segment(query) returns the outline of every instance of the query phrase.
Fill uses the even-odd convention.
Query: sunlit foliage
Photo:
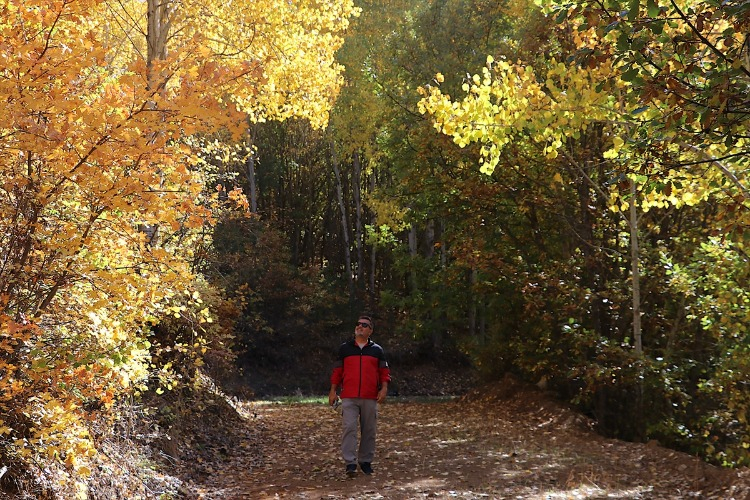
[[[224,206],[245,204],[244,197],[201,166],[201,142],[185,140],[191,135],[225,129],[239,136],[249,120],[282,119],[298,115],[321,127],[339,85],[339,68],[331,59],[354,8],[350,2],[162,2],[158,34],[147,23],[152,2],[111,2],[95,0],[4,0],[0,2],[0,326],[0,453],[3,462],[40,464],[61,462],[75,477],[84,478],[95,449],[85,422],[98,412],[107,413],[121,394],[142,389],[150,367],[148,327],[165,316],[187,319],[195,334],[206,331],[214,313],[202,303],[195,284],[195,266],[205,245],[206,231]],[[194,339],[185,348],[200,355],[210,343]],[[158,54],[146,45],[159,42]]]

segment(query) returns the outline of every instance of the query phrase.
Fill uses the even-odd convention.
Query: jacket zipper
[[[358,398],[361,398],[362,377],[362,365],[363,353],[364,347],[360,348],[360,352],[359,357],[360,357],[359,364],[359,379],[358,394]]]

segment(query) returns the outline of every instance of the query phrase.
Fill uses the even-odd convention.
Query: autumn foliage
[[[244,197],[230,185],[222,185],[199,165],[200,149],[189,136],[224,129],[239,137],[249,121],[302,116],[319,126],[325,123],[330,102],[340,83],[332,55],[353,8],[350,2],[242,2],[243,8],[223,2],[161,2],[160,33],[148,26],[152,2],[111,2],[95,0],[4,0],[0,2],[0,338],[0,464],[61,462],[74,477],[86,477],[90,457],[96,453],[86,422],[109,412],[120,396],[142,388],[150,370],[149,327],[165,316],[189,318],[196,337],[216,314],[200,303],[194,266],[206,241],[206,232],[226,203],[242,206]],[[159,34],[163,51],[156,53],[146,47]]]
[[[83,496],[106,429],[122,424],[123,401],[150,388],[159,395],[190,381],[204,360],[215,367],[236,355],[251,367],[278,365],[280,332],[308,342],[333,336],[353,309],[373,305],[408,360],[440,355],[469,360],[486,377],[512,372],[577,404],[607,436],[661,442],[725,465],[750,464],[748,332],[748,201],[749,3],[745,1],[647,0],[485,2],[481,0],[370,1],[328,0],[0,0],[0,472],[3,487],[25,478],[53,481],[64,497]]]
[[[541,221],[563,220],[573,228],[574,245],[539,246],[544,259],[555,253],[555,263],[533,265],[519,301],[540,323],[524,318],[516,328],[533,330],[532,341],[506,333],[500,334],[513,365],[532,377],[557,378],[566,386],[577,385],[575,401],[585,400],[602,423],[610,419],[616,434],[633,440],[656,436],[726,465],[749,463],[748,391],[739,381],[747,379],[747,294],[737,288],[738,278],[747,274],[747,83],[750,72],[746,2],[640,1],[624,2],[537,2],[559,27],[550,31],[556,55],[539,61],[488,56],[485,67],[465,79],[458,97],[443,88],[444,74],[437,73],[433,82],[421,88],[420,111],[429,115],[436,129],[462,148],[477,143],[481,171],[511,185],[530,179],[540,179],[526,193],[542,210],[519,205],[518,212],[532,228]],[[618,392],[627,403],[600,404]],[[545,165],[541,178],[535,166]],[[504,272],[493,271],[502,282]]]

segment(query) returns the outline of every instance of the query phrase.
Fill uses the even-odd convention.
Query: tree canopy
[[[321,127],[340,84],[341,67],[332,59],[350,17],[356,13],[351,2],[112,2],[95,0],[33,1],[4,0],[1,4],[0,154],[3,176],[0,204],[0,330],[3,357],[0,361],[0,430],[3,461],[20,458],[34,464],[49,458],[63,462],[76,478],[88,474],[87,460],[95,451],[87,423],[94,409],[111,409],[122,394],[143,389],[151,371],[148,326],[166,317],[187,317],[192,334],[171,348],[205,351],[201,337],[215,312],[202,305],[196,266],[210,227],[223,210],[246,204],[241,193],[200,167],[201,143],[190,138],[225,130],[239,137],[249,122],[300,116]]]

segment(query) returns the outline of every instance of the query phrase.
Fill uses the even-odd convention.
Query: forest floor
[[[491,389],[475,389],[458,398],[391,398],[379,406],[378,450],[370,477],[359,472],[355,478],[347,478],[339,454],[340,415],[324,403],[233,401],[234,415],[217,405],[212,419],[209,412],[193,423],[195,429],[182,429],[192,437],[184,441],[172,473],[179,478],[181,496],[192,499],[413,499],[417,498],[574,499],[630,498],[637,499],[750,499],[750,472],[746,469],[723,469],[708,465],[696,457],[651,444],[632,443],[603,438],[594,432],[586,418],[546,396],[542,391],[508,378]]]

